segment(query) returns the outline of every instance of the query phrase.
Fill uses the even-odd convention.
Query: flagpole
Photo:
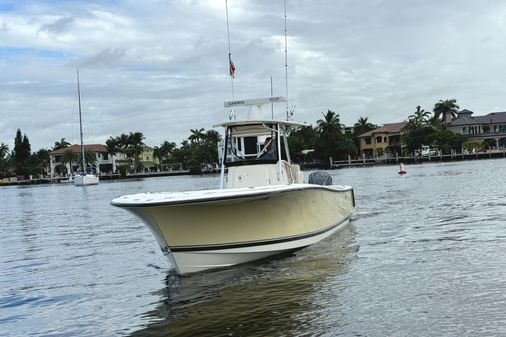
[[[234,81],[233,68],[233,64],[231,58],[231,49],[230,34],[229,23],[228,6],[228,2],[229,1],[225,0],[226,8],[227,29],[228,45],[229,68],[231,86],[232,100],[236,99],[235,98],[234,91]]]

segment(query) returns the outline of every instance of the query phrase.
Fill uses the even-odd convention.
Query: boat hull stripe
[[[203,246],[205,245],[193,246],[185,246],[167,247],[170,251],[175,252],[188,252],[207,251],[229,249],[241,248],[258,246],[265,245],[284,243],[309,238],[315,236],[320,235],[333,229],[350,220],[348,216],[340,222],[330,226],[322,230],[306,234],[288,237],[277,239],[269,240],[253,241],[241,243],[221,244],[211,245]]]

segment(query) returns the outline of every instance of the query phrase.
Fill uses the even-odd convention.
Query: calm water
[[[0,336],[366,336],[506,336],[506,159],[471,162],[407,166],[408,174],[400,177],[395,166],[347,169],[330,171],[336,183],[354,186],[358,206],[351,224],[339,234],[290,256],[182,278],[172,275],[170,266],[148,230],[126,211],[108,206],[111,199],[122,194],[152,191],[212,188],[218,184],[217,176],[157,178],[124,182],[105,182],[88,188],[60,185],[0,188]]]

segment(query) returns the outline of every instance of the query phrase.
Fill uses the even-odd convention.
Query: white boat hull
[[[121,197],[112,201],[113,205],[126,208],[142,219],[153,233],[162,249],[171,253],[178,272],[184,274],[239,264],[298,249],[311,245],[335,233],[348,222],[354,207],[353,190],[349,187],[312,185],[308,184],[294,184],[290,185],[188,192],[184,193],[148,193]]]
[[[227,267],[252,261],[292,251],[306,247],[316,243],[328,237],[341,229],[350,222],[348,218],[340,223],[333,226],[328,230],[313,236],[299,239],[294,239],[289,241],[276,243],[266,243],[261,245],[248,247],[210,250],[204,250],[189,252],[171,252],[173,259],[181,274],[189,274],[210,269]]]
[[[87,175],[76,175],[73,180],[75,186],[80,186],[95,185],[99,183],[99,179],[97,176],[93,175],[85,174]]]

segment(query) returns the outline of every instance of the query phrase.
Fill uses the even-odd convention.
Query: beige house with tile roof
[[[401,122],[397,123],[393,123],[385,124],[381,127],[365,133],[359,136],[360,142],[360,155],[369,158],[376,158],[386,154],[396,155],[395,154],[401,155],[405,149],[405,145],[403,144],[402,139],[404,132],[403,130],[407,123],[408,122]]]

